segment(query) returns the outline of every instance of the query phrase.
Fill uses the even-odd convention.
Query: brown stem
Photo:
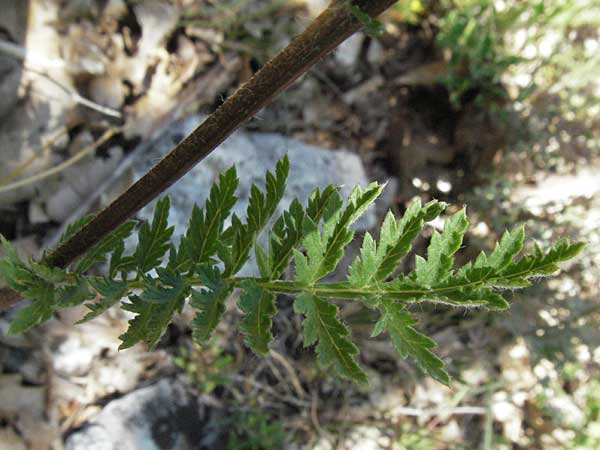
[[[350,0],[333,0],[325,11],[321,14],[281,52],[271,60],[243,85],[212,114],[147,173],[119,197],[99,213],[92,221],[46,256],[43,260],[45,264],[64,267],[85,253],[105,236],[160,194],[209,154],[233,132],[332,50],[361,27],[360,23],[353,15],[348,7]],[[375,17],[394,4],[396,0],[354,0],[354,4],[370,15]],[[0,309],[6,309],[19,301],[19,296],[9,289],[0,289]]]

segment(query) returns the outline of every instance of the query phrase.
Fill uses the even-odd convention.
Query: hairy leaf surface
[[[359,383],[368,383],[367,376],[355,360],[359,352],[357,347],[349,338],[349,330],[337,317],[337,307],[332,304],[309,293],[301,293],[294,302],[294,311],[305,316],[303,324],[304,332],[304,345],[309,346],[317,343],[316,350],[321,368],[333,367],[338,375]]]
[[[138,243],[134,256],[137,263],[137,266],[141,273],[145,273],[159,265],[163,257],[170,247],[171,243],[171,236],[175,227],[168,227],[168,218],[170,206],[170,202],[169,197],[165,197],[157,202],[153,218],[152,224],[143,223],[139,231]],[[112,263],[111,271],[117,270]],[[118,250],[122,253],[121,246]]]
[[[106,259],[106,255],[122,244],[125,239],[131,234],[136,225],[136,221],[130,220],[117,227],[113,232],[102,240],[89,251],[81,260],[77,266],[76,272],[82,273],[89,269],[94,264],[104,262]]]
[[[351,241],[354,234],[349,228],[381,193],[383,186],[373,182],[363,191],[359,186],[352,192],[345,208],[342,212],[334,211],[327,215],[322,234],[314,222],[307,225],[312,229],[303,241],[308,256],[305,256],[299,252],[295,251],[296,269],[296,280],[309,286],[334,270],[344,253],[345,246]]]
[[[260,232],[272,216],[284,193],[285,185],[289,172],[289,160],[287,155],[276,163],[275,175],[268,170],[265,177],[266,194],[262,192],[256,185],[252,184],[247,213],[247,220],[245,224],[234,215],[231,227],[224,233],[226,238],[231,240],[231,246],[221,247],[219,254],[225,265],[224,276],[228,277],[238,272],[248,259],[251,250]]]
[[[207,265],[204,265],[198,268],[198,273],[206,289],[199,290],[192,289],[192,296],[191,305],[198,311],[192,322],[193,339],[199,344],[205,344],[210,338],[212,333],[218,324],[225,310],[225,302],[231,291],[229,286],[224,282],[218,269]]]
[[[194,204],[186,236],[182,237],[179,255],[182,260],[188,258],[191,264],[206,263],[216,254],[218,241],[223,230],[224,223],[237,199],[235,192],[238,185],[238,179],[235,167],[231,167],[219,177],[218,183],[213,184],[203,209]]]
[[[432,339],[417,331],[414,327],[416,322],[409,312],[400,304],[392,301],[384,301],[382,315],[374,328],[372,335],[374,337],[385,331],[387,331],[397,352],[405,359],[410,355],[419,367],[430,376],[440,382],[446,385],[450,385],[450,378],[448,374],[444,369],[444,362],[431,351],[437,345]]]
[[[128,348],[143,340],[152,348],[158,342],[176,312],[181,311],[189,289],[180,274],[173,273],[165,269],[159,269],[160,281],[147,279],[141,296],[131,295],[128,303],[123,303],[123,309],[135,313],[135,317],[129,321],[129,328],[120,338],[122,342],[120,349]]]
[[[87,303],[86,306],[90,311],[86,316],[77,323],[87,322],[99,316],[119,301],[126,295],[127,289],[127,282],[112,280],[106,277],[101,278],[92,278],[88,280],[100,297],[98,301],[91,303]]]
[[[241,282],[242,293],[239,300],[238,305],[245,314],[240,323],[240,329],[245,336],[245,342],[248,347],[258,354],[267,354],[269,351],[269,344],[272,339],[271,327],[272,325],[272,317],[276,314],[275,297],[273,293],[258,286],[255,281],[249,280]]]
[[[432,287],[446,280],[451,274],[454,258],[453,256],[460,247],[462,243],[463,236],[467,229],[468,225],[465,209],[463,208],[448,219],[445,224],[443,233],[434,232],[427,250],[427,260],[417,256],[415,275],[418,282],[423,285]]]

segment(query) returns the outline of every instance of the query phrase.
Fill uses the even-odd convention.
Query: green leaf
[[[457,287],[454,289],[431,294],[423,297],[431,301],[443,303],[453,306],[464,307],[483,306],[492,310],[505,310],[509,308],[508,302],[498,293],[489,288],[483,287]]]
[[[416,266],[415,275],[418,282],[422,285],[432,287],[445,281],[451,274],[454,260],[453,256],[460,247],[462,243],[463,236],[467,229],[468,225],[465,209],[463,208],[448,219],[445,224],[443,233],[434,232],[427,250],[427,261],[420,257],[416,257]]]
[[[266,277],[271,279],[275,279],[279,278],[288,266],[294,249],[299,246],[304,235],[303,228],[306,214],[298,200],[294,199],[290,205],[289,209],[285,211],[276,222],[270,234],[269,256],[271,268]]]
[[[430,350],[436,348],[436,343],[428,337],[418,332],[414,327],[416,322],[411,315],[401,304],[391,301],[384,301],[382,315],[374,328],[372,335],[374,337],[385,331],[387,331],[397,352],[405,359],[410,356],[421,369],[430,376],[445,385],[449,386],[450,382],[450,378],[448,374],[444,369],[444,362]]]
[[[66,272],[64,269],[57,267],[53,267],[38,263],[32,261],[29,266],[30,270],[39,278],[48,284],[52,285],[63,282],[66,277]]]
[[[121,300],[127,293],[127,283],[123,281],[118,281],[110,279],[106,277],[101,278],[89,278],[89,282],[93,288],[99,294],[100,298],[97,302],[91,303],[87,303],[86,306],[90,311],[86,316],[77,323],[85,323],[99,316]]]
[[[55,303],[58,308],[63,308],[77,306],[94,297],[94,293],[91,291],[87,280],[81,277],[77,279],[77,284],[64,286],[55,290]]]
[[[317,297],[310,293],[302,293],[294,301],[294,311],[305,316],[303,323],[304,335],[304,345],[309,346],[317,342],[316,350],[319,364],[324,370],[332,365],[337,375],[359,383],[368,383],[367,377],[356,361],[356,357],[359,353],[358,349],[349,338],[349,331],[346,327],[337,317],[337,307],[332,304]]]
[[[146,222],[142,224],[139,231],[138,244],[134,254],[138,269],[141,273],[145,273],[160,265],[163,257],[170,247],[170,242],[174,227],[168,227],[168,218],[170,206],[169,197],[164,197],[157,202],[151,226]],[[114,265],[111,269],[115,269]],[[118,250],[122,253],[121,249]]]
[[[198,274],[205,288],[200,291],[192,289],[192,295],[191,306],[198,311],[192,322],[192,330],[194,341],[201,345],[206,343],[210,338],[212,333],[220,321],[225,310],[225,301],[231,292],[231,288],[223,281],[221,274],[217,268],[205,265],[198,267]]]
[[[349,267],[349,271],[348,280],[351,285],[355,287],[364,287],[370,285],[382,262],[381,254],[378,250],[377,245],[370,233],[366,232],[364,236],[362,246],[360,252],[360,256],[357,256]]]
[[[311,193],[306,210],[306,214],[314,223],[318,223],[327,213],[327,209],[337,211],[341,206],[342,201],[338,190],[333,185],[329,185],[321,191],[318,187]]]
[[[116,245],[111,255],[109,266],[109,278],[115,278],[118,273],[122,273],[123,279],[127,279],[127,273],[135,270],[137,264],[136,261],[136,257],[133,255],[125,256],[123,255],[125,248],[124,243],[122,242]]]
[[[208,263],[217,252],[217,244],[223,231],[224,223],[237,200],[235,194],[238,184],[238,179],[235,167],[232,167],[219,176],[218,183],[213,184],[203,209],[194,205],[187,232],[182,239],[179,254],[180,258],[188,258],[192,264]]]
[[[269,344],[272,339],[271,327],[272,325],[272,317],[276,314],[275,299],[275,295],[271,292],[260,287],[252,280],[246,280],[241,283],[242,292],[238,304],[239,308],[245,313],[240,325],[240,329],[245,335],[244,343],[257,354],[267,354],[269,351]]]
[[[487,259],[487,263],[496,270],[500,270],[506,267],[513,262],[514,258],[519,254],[523,247],[524,239],[524,226],[515,227],[511,232],[506,231],[503,235],[499,243],[497,243],[493,251]]]
[[[86,225],[94,219],[95,215],[91,214],[83,216],[67,226],[64,233],[61,236],[59,240],[59,245],[65,242],[74,235]]]
[[[338,191],[330,184],[322,191],[317,187],[311,194],[305,212],[297,199],[293,200],[288,210],[283,213],[273,227],[270,237],[270,258],[272,262],[272,269],[269,275],[269,279],[276,279],[280,277],[288,266],[293,253],[301,244],[304,237],[311,228],[310,224],[318,223],[331,207],[337,210],[341,204],[341,200]]]
[[[357,362],[358,350],[351,340],[349,331],[337,316],[338,308],[326,300],[334,298],[361,301],[371,308],[380,309],[382,314],[374,329],[374,335],[387,331],[402,357],[412,356],[420,367],[436,379],[447,385],[449,379],[441,361],[433,352],[434,342],[414,329],[415,321],[406,309],[408,304],[428,301],[463,308],[477,306],[498,310],[508,309],[508,303],[496,289],[528,286],[530,278],[552,274],[561,262],[573,258],[584,246],[562,238],[545,252],[536,244],[532,252],[515,261],[524,246],[524,228],[519,227],[505,233],[488,256],[482,251],[477,258],[457,270],[453,269],[454,255],[461,245],[468,223],[464,209],[447,219],[443,233],[434,232],[427,250],[427,260],[417,256],[414,271],[389,280],[425,223],[438,216],[446,205],[434,200],[422,206],[419,200],[411,203],[400,221],[388,213],[382,225],[377,243],[370,233],[365,234],[359,256],[351,263],[347,282],[317,282],[338,267],[346,246],[354,236],[351,226],[381,192],[382,187],[374,183],[365,189],[355,188],[344,205],[334,186],[313,191],[305,210],[296,199],[270,229],[268,251],[255,242],[282,198],[290,162],[284,157],[277,165],[274,173],[267,172],[264,192],[252,185],[245,223],[234,214],[229,228],[222,230],[236,200],[234,194],[238,181],[234,167],[225,172],[213,186],[203,209],[195,206],[190,219],[190,226],[177,251],[171,242],[172,229],[167,222],[169,203],[167,198],[158,202],[152,222],[140,226],[138,246],[133,255],[125,255],[124,239],[133,231],[133,221],[123,225],[93,248],[79,263],[78,272],[73,273],[38,262],[23,262],[7,240],[0,237],[6,254],[0,261],[0,274],[8,285],[34,302],[16,313],[9,331],[20,332],[50,318],[56,309],[82,303],[92,297],[92,287],[100,299],[87,305],[91,312],[81,321],[96,317],[134,289],[141,289],[141,295],[131,295],[122,308],[135,314],[122,338],[124,349],[142,341],[156,345],[175,312],[181,310],[188,294],[192,294],[191,305],[198,311],[192,325],[195,342],[206,343],[222,318],[227,297],[235,286],[243,288],[238,307],[245,313],[240,324],[246,344],[257,353],[268,353],[275,306],[275,292],[297,294],[293,310],[304,315],[304,341],[306,346],[316,344],[319,365],[333,368],[336,374],[355,381],[366,382],[367,378]],[[261,278],[239,278],[233,277],[246,261],[254,245]],[[111,254],[108,278],[84,276],[79,274]],[[295,281],[278,280],[288,267],[292,254],[295,260]],[[76,232],[88,219],[83,219],[66,230],[66,238]],[[170,249],[167,268],[157,267]],[[128,274],[138,268],[136,277],[128,280]],[[191,283],[203,285],[198,289],[191,291]]]
[[[410,250],[413,242],[423,228],[424,223],[434,220],[448,206],[444,203],[433,200],[422,206],[420,200],[417,199],[410,204],[399,223],[395,225],[395,220],[391,214],[388,214],[382,228],[380,239],[380,252],[384,252],[384,254],[374,277],[377,281],[382,281],[389,277],[397,268],[401,260]]]
[[[51,318],[56,306],[54,280],[64,280],[64,272],[60,269],[55,270],[37,263],[33,263],[34,268],[30,267],[21,260],[12,244],[0,234],[0,241],[6,255],[0,259],[0,275],[6,282],[8,286],[20,293],[23,297],[32,299],[32,304],[18,311],[12,320],[9,329],[9,334],[15,334],[26,330]]]
[[[137,315],[129,323],[129,329],[120,337],[122,343],[119,349],[126,349],[141,341],[146,342],[149,347],[154,347],[166,329],[174,314],[182,309],[185,299],[188,294],[189,289],[180,274],[172,272],[161,267],[157,271],[159,275],[159,280],[145,278],[144,289],[141,296],[133,295],[129,296],[129,303],[123,303],[122,308]]]
[[[568,239],[564,238],[557,241],[545,254],[537,244],[534,253],[523,257],[515,264],[510,265],[502,270],[498,277],[505,280],[521,279],[529,277],[550,275],[559,269],[557,263],[569,260],[576,256],[586,245],[582,242],[571,243]]]
[[[159,279],[145,278],[144,289],[141,296],[142,300],[150,303],[163,304],[174,298],[178,298],[186,294],[187,285],[181,274],[177,273],[165,268],[158,268],[156,269]]]
[[[8,335],[13,335],[21,333],[29,329],[50,319],[54,311],[53,305],[54,301],[53,293],[50,290],[45,292],[40,292],[40,296],[29,305],[19,310],[15,315],[9,324]]]
[[[255,251],[255,256],[260,275],[264,278],[270,278],[272,271],[271,267],[272,263],[269,256],[260,244],[256,243],[254,247]]]
[[[19,292],[38,281],[38,277],[33,272],[19,257],[15,249],[9,241],[5,239],[3,235],[0,234],[0,239],[5,255],[0,261],[0,275],[5,281],[8,286]]]
[[[93,264],[103,262],[106,260],[106,255],[119,246],[131,233],[136,225],[136,221],[131,220],[123,223],[91,249],[87,252],[77,266],[75,272],[82,273],[89,269]]]
[[[308,256],[303,255],[299,252],[295,252],[296,270],[296,281],[306,285],[311,285],[334,270],[343,256],[345,246],[352,240],[354,233],[350,229],[350,225],[360,217],[368,207],[381,193],[383,186],[372,182],[364,191],[358,186],[351,194],[343,212],[331,211],[325,214],[325,221],[322,234],[316,225],[308,220],[308,225],[311,229],[303,241]]]
[[[254,184],[252,185],[247,212],[247,221],[244,225],[234,214],[231,227],[223,233],[225,238],[231,241],[231,245],[220,249],[219,256],[225,265],[224,276],[228,277],[233,275],[239,271],[248,259],[250,251],[262,229],[267,223],[273,214],[283,195],[287,178],[289,173],[289,160],[287,155],[277,162],[275,174],[267,170],[265,181],[265,194]]]

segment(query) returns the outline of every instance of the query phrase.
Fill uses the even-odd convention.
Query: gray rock
[[[109,149],[109,158],[105,159],[97,158],[92,155],[75,165],[65,169],[62,175],[62,181],[58,189],[54,190],[50,190],[40,196],[42,198],[46,200],[46,212],[49,217],[57,222],[61,222],[68,218],[81,202],[85,200],[89,194],[95,190],[102,180],[115,170],[123,155],[123,150],[116,146]]]
[[[335,61],[345,68],[352,68],[357,64],[361,49],[364,39],[364,35],[361,33],[355,33],[339,45],[339,47],[335,50],[334,55]]]
[[[82,428],[68,436],[65,443],[65,450],[194,450],[206,448],[219,448],[214,446],[217,437],[208,430],[209,415],[205,407],[196,400],[182,383],[174,380],[164,379],[154,385],[137,390],[119,399],[111,401],[102,411]]]
[[[21,45],[23,44],[27,25],[27,2],[17,2],[10,0],[0,0],[0,6],[2,13],[0,16],[0,39]],[[13,57],[4,55],[0,51],[0,97],[2,100],[0,103],[0,117],[9,112],[14,106],[18,99],[18,89],[22,73],[22,67],[20,62]]]
[[[369,183],[359,156],[346,150],[329,150],[310,145],[273,133],[254,133],[238,131],[167,191],[171,198],[172,207],[169,222],[175,226],[174,236],[178,236],[186,231],[190,214],[194,203],[203,205],[211,185],[221,172],[235,164],[240,181],[237,193],[239,200],[233,210],[239,217],[245,218],[251,184],[256,183],[262,189],[265,171],[274,169],[277,160],[287,154],[290,160],[291,167],[286,190],[275,217],[282,213],[296,196],[305,205],[311,192],[316,188],[332,184],[340,187],[342,196],[347,196],[357,183],[365,187]],[[164,137],[164,145],[158,145],[156,151],[135,167],[136,177],[142,176],[174,144],[194,129],[201,120],[200,116],[192,116],[173,128],[169,135]],[[376,218],[374,209],[370,209],[355,225],[356,230],[366,230],[375,225]],[[140,219],[151,220],[155,204],[151,204],[137,214]],[[246,276],[254,272],[248,267],[243,272]]]

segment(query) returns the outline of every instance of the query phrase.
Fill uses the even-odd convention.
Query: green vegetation
[[[475,96],[475,100],[479,105],[491,108],[506,99],[508,95],[501,82],[503,76],[511,66],[521,61],[520,57],[510,54],[503,45],[502,34],[498,30],[498,23],[500,19],[492,1],[477,1],[475,2],[465,2],[461,7],[450,9],[445,17],[441,18],[439,22],[439,30],[436,41],[438,46],[449,53],[449,70],[447,74],[442,76],[440,80],[448,89],[451,102],[456,106],[460,106],[464,96],[472,92]]]
[[[223,354],[222,348],[213,341],[205,348],[201,348],[195,344],[191,350],[186,347],[180,347],[178,356],[174,357],[174,363],[184,371],[192,383],[204,394],[211,394],[217,387],[229,384],[228,372],[232,369],[233,363],[233,359],[231,355]]]
[[[267,250],[257,243],[258,236],[270,221],[283,195],[289,171],[287,156],[277,163],[275,172],[266,172],[264,192],[253,184],[245,222],[233,213],[230,226],[224,226],[236,201],[237,175],[234,167],[223,173],[212,187],[204,208],[194,206],[189,228],[177,248],[170,242],[173,228],[168,226],[169,198],[165,197],[157,203],[152,224],[145,223],[138,229],[138,245],[131,255],[125,254],[123,241],[134,231],[135,222],[127,222],[89,251],[71,271],[20,260],[8,241],[2,240],[6,255],[0,262],[0,274],[9,286],[34,302],[18,311],[10,326],[10,333],[22,332],[49,319],[54,311],[86,302],[91,312],[82,321],[92,319],[124,297],[122,308],[135,314],[121,340],[123,350],[141,342],[155,346],[175,313],[180,311],[188,297],[197,314],[192,323],[193,336],[197,343],[205,345],[224,314],[225,302],[234,288],[242,289],[239,306],[245,314],[240,327],[247,345],[258,354],[267,354],[271,338],[272,317],[276,314],[275,293],[295,295],[294,312],[304,315],[304,346],[315,346],[321,367],[332,367],[339,376],[358,382],[367,382],[367,377],[357,361],[359,350],[350,338],[350,331],[337,316],[338,308],[330,299],[356,301],[379,311],[380,317],[373,329],[374,336],[387,332],[399,354],[404,358],[410,355],[423,371],[444,384],[451,382],[442,362],[432,351],[436,343],[415,329],[415,320],[408,309],[411,304],[427,301],[459,307],[484,307],[494,310],[505,310],[509,306],[498,290],[522,288],[530,284],[529,278],[549,275],[558,270],[557,263],[571,259],[583,248],[583,244],[561,239],[545,252],[536,244],[531,252],[516,260],[524,246],[524,228],[519,226],[506,233],[489,256],[482,252],[475,261],[454,269],[454,255],[462,244],[469,223],[464,208],[447,218],[442,234],[434,230],[425,258],[416,255],[414,272],[394,276],[394,272],[425,224],[439,216],[447,206],[435,200],[423,205],[418,201],[413,202],[399,221],[389,212],[381,226],[379,243],[365,233],[360,254],[350,266],[347,280],[342,282],[321,281],[336,269],[354,235],[351,226],[380,195],[384,187],[374,182],[365,188],[356,187],[344,204],[336,188],[315,189],[305,208],[295,199],[269,230],[269,245]],[[237,272],[246,264],[254,247],[261,277],[236,277]],[[93,264],[106,262],[110,253],[108,276],[101,277],[84,274]],[[279,280],[293,259],[296,273],[292,280]],[[72,226],[66,233],[72,234],[78,226]],[[161,262],[168,252],[167,263],[162,267]]]
[[[253,410],[248,411],[236,411],[227,423],[231,430],[228,435],[227,450],[278,450],[284,447],[284,442],[285,434],[281,423],[277,421],[273,421],[265,414],[259,411]]]

